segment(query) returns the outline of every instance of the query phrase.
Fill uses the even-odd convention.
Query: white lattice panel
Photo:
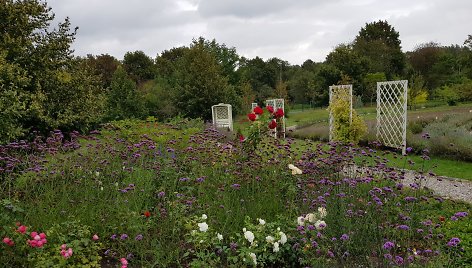
[[[232,108],[230,104],[226,104],[220,103],[220,104],[212,106],[212,113],[213,125],[217,128],[227,128],[231,130],[233,130],[232,114]]]
[[[329,104],[331,107],[331,104],[335,99],[340,97],[341,96],[345,96],[349,99],[345,100],[349,103],[350,107],[350,123],[352,123],[352,107],[353,103],[352,96],[352,86],[351,84],[349,85],[334,85],[329,87]],[[329,139],[330,141],[335,138],[334,135],[334,119],[331,111],[330,110],[329,117]]]
[[[272,106],[274,109],[275,112],[277,109],[281,109],[284,111],[284,115],[279,122],[281,125],[281,126],[276,128],[280,130],[279,133],[279,137],[284,138],[285,138],[285,133],[286,129],[285,122],[285,114],[284,103],[284,99],[269,99],[271,100],[266,100],[266,106]],[[271,135],[272,135],[276,138],[278,137],[277,130],[273,130],[271,131]]]
[[[256,103],[251,103],[251,113],[254,109],[254,108],[258,106],[258,104]]]
[[[395,148],[402,149],[403,154],[405,154],[406,148],[406,137],[407,115],[407,102],[408,80],[402,80],[398,81],[377,82],[377,139],[382,143],[387,146]]]

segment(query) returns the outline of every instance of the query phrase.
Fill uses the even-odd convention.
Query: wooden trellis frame
[[[331,105],[334,100],[340,96],[346,96],[350,99],[346,100],[349,102],[350,106],[350,125],[352,122],[353,101],[352,92],[352,85],[350,84],[348,85],[334,85],[329,87],[329,103],[330,107]],[[330,141],[335,138],[334,135],[334,118],[332,113],[330,110],[329,117],[329,139]]]
[[[377,139],[385,145],[394,148],[401,149],[404,155],[406,152],[406,138],[407,116],[408,80],[400,80],[398,81],[377,82]]]
[[[220,104],[212,106],[212,119],[213,125],[217,128],[227,128],[232,131],[233,129],[232,111],[232,107],[230,104],[226,104],[220,103]]]

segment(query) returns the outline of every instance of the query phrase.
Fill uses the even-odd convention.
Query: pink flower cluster
[[[126,259],[127,258],[121,258],[120,261],[122,265],[121,268],[127,268],[128,262]]]
[[[31,232],[31,234],[30,235],[33,240],[27,240],[27,242],[31,247],[35,247],[42,248],[47,242],[46,235],[43,233],[38,234],[37,232]]]
[[[10,247],[14,245],[13,239],[12,241],[10,238],[6,237],[4,239],[3,237],[3,242],[9,246],[10,246]]]
[[[61,250],[60,254],[66,259],[72,256],[73,252],[72,248],[67,248],[67,246],[68,245],[64,244],[62,245],[61,246]]]

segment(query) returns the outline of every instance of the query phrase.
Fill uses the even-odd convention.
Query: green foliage
[[[77,28],[71,31],[68,17],[53,28],[51,24],[55,16],[46,3],[37,0],[25,1],[16,1],[8,0],[0,2],[0,13],[2,17],[0,24],[0,70],[1,106],[5,119],[2,133],[0,138],[1,142],[20,137],[25,131],[33,128],[45,133],[53,129],[60,128],[66,130],[87,130],[101,118],[103,104],[103,96],[101,86],[96,76],[78,60],[74,60],[70,47],[74,40]]]
[[[252,89],[250,83],[246,82],[245,82],[243,83],[242,83],[239,89],[239,93],[241,96],[241,105],[240,114],[246,114],[246,111],[250,111],[252,103],[254,102],[256,97],[253,90]]]
[[[366,100],[370,100],[371,105],[373,105],[375,100],[377,96],[377,82],[382,82],[387,80],[385,73],[381,72],[377,72],[379,73],[368,73],[364,75],[363,80],[364,92],[363,90],[362,95]]]
[[[147,80],[153,79],[155,76],[155,70],[154,61],[142,51],[136,51],[134,52],[127,52],[124,56],[123,62],[123,66],[130,78],[134,80],[138,84],[139,84]]]
[[[332,98],[331,103],[328,109],[332,114],[333,118],[333,139],[339,141],[349,143],[351,142],[357,144],[364,134],[365,135],[367,132],[367,127],[364,121],[357,113],[353,108],[352,113],[352,121],[350,115],[350,100],[349,93],[345,91],[338,91]]]
[[[122,67],[118,67],[112,78],[110,92],[109,90],[107,101],[107,109],[106,118],[110,120],[116,120],[130,118],[142,118],[146,113],[143,99],[137,90],[135,82],[129,78],[125,71]]]
[[[24,91],[24,87],[29,84],[30,80],[22,69],[16,64],[11,64],[5,61],[5,53],[0,53],[0,116],[3,120],[0,120],[0,144],[5,143],[16,138],[20,137],[24,134],[25,130],[21,123],[21,119],[25,114],[27,109],[26,106],[27,96]]]
[[[456,106],[460,98],[459,94],[454,89],[449,86],[444,86],[435,91],[436,97],[437,96],[442,100],[446,102],[449,106]]]
[[[105,99],[103,89],[99,77],[92,74],[91,71],[76,60],[73,60],[70,68],[51,72],[49,79],[46,83],[46,88],[55,88],[55,92],[47,93],[41,96],[37,103],[38,109],[36,110],[38,118],[43,124],[49,128],[60,129],[64,131],[71,131],[75,130],[82,131],[87,131],[95,127],[100,121],[102,117],[105,104]]]
[[[101,81],[104,88],[109,88],[111,84],[112,77],[118,66],[120,62],[116,58],[110,55],[106,54],[102,54],[97,56],[89,55],[84,59],[86,65],[90,67],[95,75],[99,76]]]
[[[293,101],[293,103],[309,103],[312,99],[312,93],[315,92],[315,78],[313,73],[304,69],[295,67],[293,70],[293,74],[287,82],[288,86],[289,94],[290,97]]]
[[[402,53],[400,44],[399,33],[386,21],[379,21],[368,23],[360,30],[354,41],[353,49],[360,55],[362,55],[368,59],[369,65],[369,71],[373,73],[378,72],[384,72],[389,80],[397,75],[401,75],[403,73],[405,66],[405,55]]]
[[[185,52],[183,56],[178,63],[179,69],[175,72],[176,82],[176,91],[174,97],[175,101],[175,105],[179,110],[179,112],[189,117],[194,118],[200,117],[204,119],[211,119],[211,106],[218,103],[225,103],[234,104],[234,100],[237,99],[234,88],[229,85],[227,78],[223,76],[221,68],[213,54],[208,52],[202,44],[194,44],[189,50]]]
[[[192,45],[198,45],[202,46],[209,52],[213,55],[222,69],[222,74],[228,78],[228,82],[232,85],[236,85],[239,81],[239,74],[235,71],[239,64],[240,56],[236,53],[236,48],[232,47],[228,47],[224,44],[217,43],[215,39],[211,40],[212,41],[206,40],[202,37],[193,40]]]
[[[426,88],[425,87],[425,83],[423,77],[420,75],[413,75],[410,79],[409,83],[408,94],[408,106],[410,106],[410,108],[416,108],[417,105],[426,103],[428,96],[428,92]]]

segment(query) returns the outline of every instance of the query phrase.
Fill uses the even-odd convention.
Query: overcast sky
[[[188,46],[193,38],[204,37],[237,49],[238,54],[250,58],[259,56],[265,59],[277,57],[293,64],[301,64],[307,59],[322,61],[337,44],[351,42],[366,23],[386,19],[400,34],[403,51],[409,51],[419,44],[431,41],[437,42],[443,45],[458,44],[462,45],[468,34],[472,34],[472,0],[47,0],[58,20],[69,16],[73,27],[78,26],[79,30],[73,47],[78,55],[95,54],[109,54],[121,59],[127,51],[142,50],[153,59],[164,50],[183,45]]]

